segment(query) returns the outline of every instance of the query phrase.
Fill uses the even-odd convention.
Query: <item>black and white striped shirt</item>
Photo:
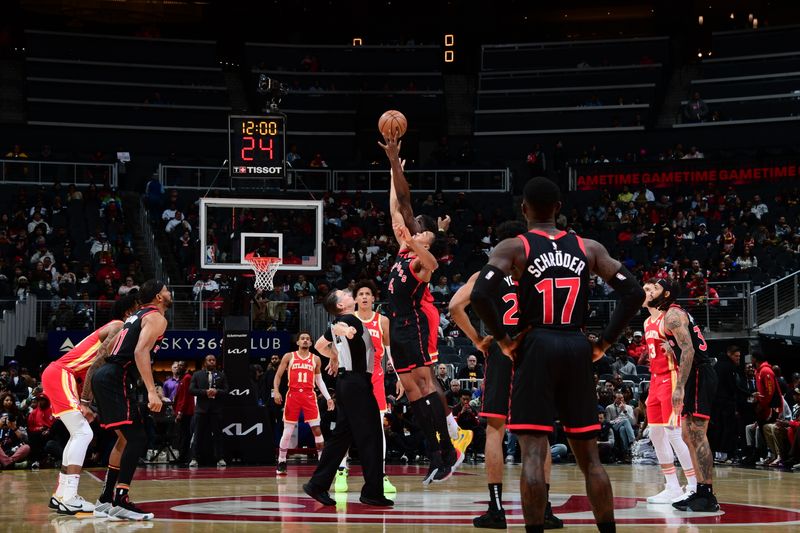
[[[368,373],[372,373],[373,368],[374,348],[369,331],[355,315],[351,314],[336,317],[333,323],[343,322],[357,330],[352,339],[333,335],[332,324],[323,335],[327,340],[334,343],[339,356],[339,368],[348,371]]]

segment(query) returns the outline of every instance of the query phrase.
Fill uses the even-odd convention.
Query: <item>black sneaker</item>
[[[286,476],[287,474],[287,462],[283,461],[285,462],[279,462],[277,466],[276,473],[277,476]]]
[[[720,507],[716,498],[712,493],[705,494],[695,493],[688,498],[675,503],[673,503],[673,507],[679,511],[692,512],[715,512],[719,511]]]
[[[366,505],[378,507],[390,507],[394,505],[394,501],[386,498],[384,496],[376,497],[362,496],[360,498],[360,502]]]
[[[441,467],[438,467],[431,464],[427,473],[423,479],[421,483],[425,486],[429,485],[434,479],[438,472]]]
[[[507,524],[504,510],[492,510],[490,509],[484,514],[473,519],[473,524],[476,528],[499,529],[507,529]]]
[[[325,506],[336,506],[336,501],[329,495],[328,491],[322,491],[313,486],[309,483],[305,483],[302,487],[305,493],[321,504]]]
[[[452,476],[454,472],[453,468],[449,466],[444,466],[439,468],[433,478],[433,482],[438,483],[444,482]]]
[[[548,501],[546,506],[544,518],[544,529],[560,529],[564,527],[564,524],[562,520],[554,515],[552,510],[551,503]]]

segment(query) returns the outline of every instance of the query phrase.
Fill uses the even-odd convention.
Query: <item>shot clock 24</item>
[[[285,117],[281,115],[272,115],[268,116],[229,116],[229,173],[232,178],[274,178],[281,179],[286,177],[285,154]]]

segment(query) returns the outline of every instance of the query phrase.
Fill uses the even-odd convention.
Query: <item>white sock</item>
[[[279,452],[278,461],[280,463],[285,461],[286,463],[288,450],[284,448],[279,448]]]
[[[342,460],[339,467],[341,469],[347,469],[348,465],[347,466],[348,457],[349,459],[348,454],[345,454],[345,455]]]
[[[315,436],[314,438],[315,444],[317,447],[317,451],[318,459],[320,459],[323,451],[324,442],[324,438],[321,434],[319,437]]]
[[[687,489],[691,491],[696,491],[697,485],[697,480],[691,458],[691,455],[686,444],[683,440],[680,428],[666,428],[670,443],[678,458],[687,480]]]
[[[62,491],[62,500],[68,501],[77,495],[77,491],[80,479],[80,475],[76,474],[72,475],[69,474],[65,476],[65,480],[64,487]]]
[[[451,413],[448,414],[446,419],[447,421],[448,430],[451,440],[455,440],[458,439],[459,431],[459,427],[451,411]]]
[[[666,488],[672,490],[676,490],[680,489],[680,484],[677,477],[677,470],[675,466],[671,465],[665,468],[662,464],[661,468],[666,480]]]
[[[57,488],[54,495],[55,497],[60,498],[63,496],[63,492],[66,485],[66,474],[59,472],[59,479],[58,483]]]

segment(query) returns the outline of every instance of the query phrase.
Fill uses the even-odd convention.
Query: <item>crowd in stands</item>
[[[4,208],[0,220],[0,297],[6,308],[12,300],[25,300],[31,294],[36,296],[42,310],[39,316],[50,328],[59,329],[91,328],[96,319],[101,320],[107,315],[114,300],[144,281],[141,260],[134,254],[131,232],[125,220],[121,198],[117,192],[105,186],[91,185],[82,191],[73,185],[63,187],[57,183],[53,187],[29,188],[6,188],[2,201]]]

